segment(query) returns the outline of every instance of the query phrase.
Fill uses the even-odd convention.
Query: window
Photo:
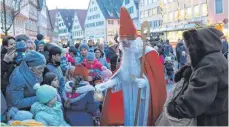
[[[173,13],[174,12],[170,12],[169,15],[169,22],[173,22],[173,16],[174,18]]]
[[[130,1],[129,0],[125,0],[125,5],[129,4]]]
[[[132,7],[128,8],[129,15],[130,14],[132,14],[134,12],[133,7]]]
[[[148,11],[146,9],[145,13],[145,17],[148,17]]]
[[[98,10],[97,9],[97,7],[94,7],[94,11]]]
[[[207,16],[208,12],[207,8],[207,4],[205,3],[206,4],[202,4],[202,16]]]
[[[184,9],[181,9],[183,10],[179,10],[181,11],[177,13],[181,13],[179,15],[179,20],[184,20]]]
[[[152,14],[152,9],[147,10],[149,11],[148,14],[149,12],[149,17],[151,17],[153,13]]]
[[[149,23],[150,28],[151,27],[153,27],[152,22],[151,20]]]
[[[199,5],[195,5],[197,6],[194,6],[194,17],[199,17],[200,16],[199,11],[200,13],[199,9]]]
[[[169,22],[168,21],[168,19],[167,14],[164,14],[163,21],[165,23]]]
[[[148,4],[148,0],[144,0],[144,4],[147,5]]]
[[[148,0],[148,4],[151,4],[152,2],[152,0]]]
[[[92,1],[92,6],[94,3],[94,1]]]
[[[161,7],[159,7],[161,6],[157,7],[157,14],[161,14]]]
[[[187,19],[191,19],[192,15],[192,8],[190,6],[188,9],[187,7],[186,17]]]
[[[223,0],[215,0],[215,8],[216,14],[224,13],[223,12]]]
[[[140,12],[140,18],[144,18],[144,12]]]
[[[178,11],[175,11],[175,16],[174,21],[178,21],[179,18]]]
[[[157,8],[153,8],[153,15],[157,15]]]

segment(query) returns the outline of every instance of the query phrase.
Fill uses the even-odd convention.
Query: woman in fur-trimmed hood
[[[194,30],[190,30],[183,33],[183,37],[185,41],[185,45],[188,51],[187,52],[190,56],[192,72],[191,76],[189,80],[188,87],[176,100],[169,103],[168,107],[168,111],[171,116],[178,118],[197,118],[197,126],[228,126],[228,62],[220,51],[221,51],[222,45],[220,39],[223,33],[213,28],[204,28],[202,29]]]
[[[87,81],[83,81],[83,77],[80,76],[76,76],[73,81],[69,81],[65,84],[65,88],[63,92],[64,103],[65,111],[65,117],[67,122],[72,126],[94,126],[93,118],[93,114],[96,112],[96,106],[95,102],[93,98],[94,91],[94,87],[90,85]]]

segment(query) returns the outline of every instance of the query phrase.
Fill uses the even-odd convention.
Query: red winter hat
[[[135,27],[134,23],[133,23],[131,18],[126,8],[125,7],[121,7],[120,12],[120,38],[124,37],[128,39],[129,40],[134,40],[139,36]]]

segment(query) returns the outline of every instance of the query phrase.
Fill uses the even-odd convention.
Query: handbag
[[[168,103],[176,99],[176,98],[182,90],[182,88],[184,84],[184,80],[183,78],[178,82],[176,83],[174,88],[172,90],[172,95],[168,97],[167,98],[167,99],[163,107],[163,111],[162,112],[155,123],[156,126],[197,126],[197,122],[196,118],[184,118],[180,119],[173,117],[168,113],[167,108]]]

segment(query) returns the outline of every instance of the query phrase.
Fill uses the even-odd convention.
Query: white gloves
[[[147,83],[147,81],[145,79],[141,78],[136,78],[135,81],[136,85],[137,83],[138,88],[142,88],[146,87]]]

